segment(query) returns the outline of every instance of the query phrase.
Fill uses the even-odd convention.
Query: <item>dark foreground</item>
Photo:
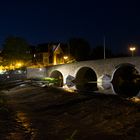
[[[135,103],[129,100],[123,99],[116,96],[97,94],[93,93],[89,95],[85,93],[82,96],[78,93],[69,93],[60,89],[44,88],[37,87],[31,86],[25,86],[21,87],[17,87],[7,90],[2,90],[0,95],[2,96],[1,98],[5,100],[0,102],[0,140],[140,140],[140,103]]]

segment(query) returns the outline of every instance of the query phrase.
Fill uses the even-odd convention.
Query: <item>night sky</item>
[[[79,38],[84,38],[89,42],[91,47],[95,47],[98,45],[103,44],[104,35],[106,39],[106,46],[111,49],[115,52],[128,52],[128,44],[135,44],[138,48],[140,44],[140,4],[139,0],[135,1],[135,0],[99,0],[26,0],[5,0],[0,2],[0,45],[1,47],[6,37],[10,35],[21,37],[25,38],[29,43],[35,45],[39,43],[52,42],[50,41],[59,42],[67,42],[69,39],[74,37]]]

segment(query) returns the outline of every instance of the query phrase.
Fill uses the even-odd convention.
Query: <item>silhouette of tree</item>
[[[21,60],[25,62],[26,61],[30,59],[31,59],[30,50],[28,43],[23,39],[24,38],[9,36],[11,37],[6,38],[3,45],[3,49],[2,54],[3,60],[7,63],[12,63],[18,60],[18,61]]]
[[[71,57],[75,59],[77,60],[75,61],[81,61],[90,59],[89,56],[90,58],[90,53],[91,49],[89,44],[85,39],[79,38],[71,38],[68,43],[69,52]]]

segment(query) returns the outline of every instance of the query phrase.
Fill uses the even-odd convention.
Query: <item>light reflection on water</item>
[[[18,111],[16,115],[17,116],[17,120],[16,118],[17,122],[21,123],[21,124],[25,130],[26,132],[27,133],[31,135],[31,140],[33,140],[36,135],[36,130],[32,128],[32,126],[30,125],[32,125],[29,119],[25,113]]]
[[[31,140],[35,140],[34,139],[37,133],[37,130],[32,128],[31,124],[32,125],[29,119],[25,113],[20,111],[17,111],[16,114],[16,122],[17,122],[19,126],[17,126],[17,128],[7,135],[7,140],[12,140],[10,139],[16,140],[20,140],[18,139],[22,140],[26,139],[29,140],[27,139]],[[19,130],[22,129],[22,131]]]

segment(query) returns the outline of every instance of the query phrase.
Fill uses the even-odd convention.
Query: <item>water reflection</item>
[[[31,140],[33,140],[35,138],[36,134],[36,130],[31,127],[31,123],[29,119],[25,113],[18,111],[16,115],[16,121],[21,124],[21,126],[25,129],[25,133],[26,133],[30,134],[31,138]]]
[[[98,82],[87,82],[89,83],[76,84],[76,89],[80,91],[97,91],[98,90],[97,83]]]
[[[36,130],[31,127],[31,123],[29,119],[26,114],[20,111],[16,112],[16,117],[15,115],[16,119],[16,124],[12,130],[8,135],[7,133],[6,140],[26,140],[24,139],[29,140],[34,140],[37,133],[37,130]]]
[[[95,91],[107,94],[114,94],[124,97],[129,97],[140,96],[140,83],[128,82],[128,83],[126,82],[122,83],[114,84],[110,82],[111,83],[101,83],[93,82],[90,82],[86,83],[81,83],[83,84],[74,83],[76,84],[72,87],[68,87],[71,88],[72,88],[79,91],[85,91],[92,92],[90,91],[94,92]]]
[[[116,94],[120,95],[124,97],[129,97],[138,96],[140,91],[140,83],[128,82],[129,83],[125,82],[124,83],[118,84],[113,84],[113,88]]]

